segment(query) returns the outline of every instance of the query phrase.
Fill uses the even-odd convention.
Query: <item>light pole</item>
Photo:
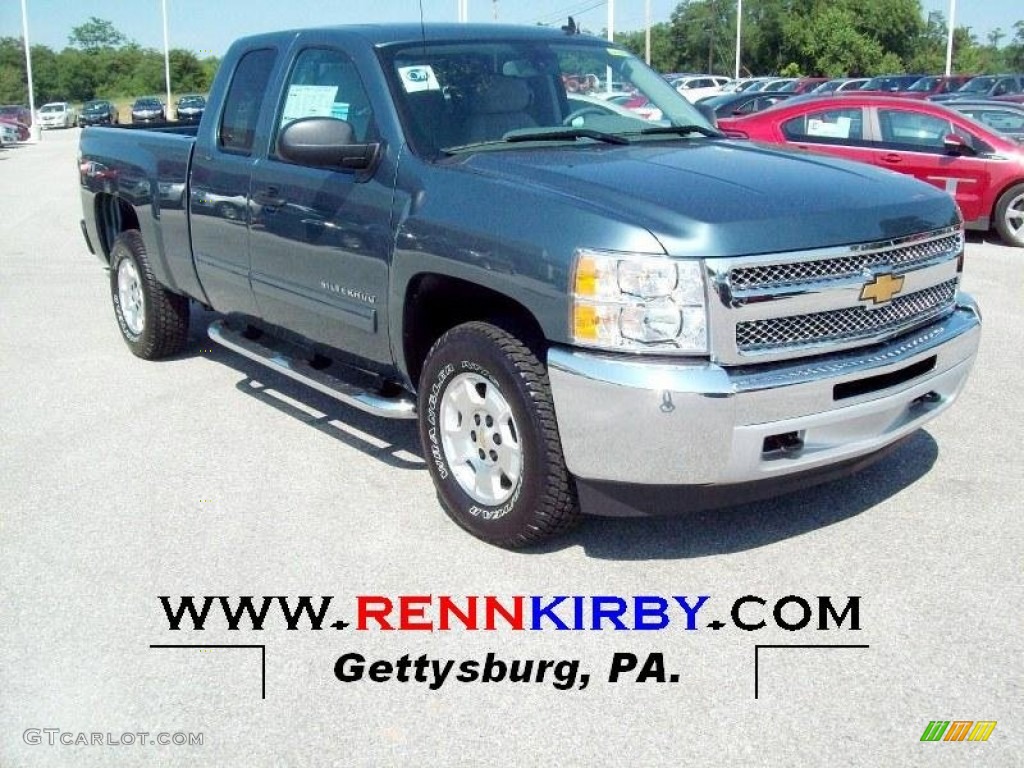
[[[40,138],[41,134],[35,112],[33,79],[27,17],[26,0],[21,0],[21,4],[23,27],[23,39],[26,63],[27,85],[31,124],[30,129],[30,140],[36,141]]]
[[[651,64],[651,0],[646,0],[645,7],[645,61],[648,66]]]
[[[953,40],[954,35],[955,23],[956,0],[950,0],[950,14],[947,39],[946,64],[945,72],[946,76],[951,76],[952,62]]]
[[[738,80],[740,76],[741,58],[741,39],[742,17],[742,0],[737,0],[736,25],[736,42],[735,69],[734,78]]]
[[[607,33],[607,40],[614,43],[614,0],[608,0]],[[613,75],[611,66],[606,66],[606,73],[605,89],[607,93],[612,93],[612,79]]]
[[[169,58],[168,31],[167,17],[166,0],[161,0],[162,4],[163,36],[164,47],[166,96],[165,119],[169,119],[169,113],[171,98],[171,82]]]

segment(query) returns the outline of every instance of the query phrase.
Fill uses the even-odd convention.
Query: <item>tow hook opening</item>
[[[763,458],[770,459],[795,456],[801,452],[804,446],[803,432],[792,431],[766,437],[763,442],[762,453]]]
[[[930,391],[911,401],[910,406],[911,409],[922,408],[930,406],[941,402],[942,398],[938,392]]]

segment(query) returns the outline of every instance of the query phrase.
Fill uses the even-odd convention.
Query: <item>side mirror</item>
[[[290,122],[280,133],[277,142],[277,153],[284,159],[294,163],[307,166],[351,170],[364,170],[373,166],[380,151],[380,143],[355,143],[352,125],[347,121],[325,117],[307,117]]]
[[[973,148],[967,142],[964,138],[956,134],[950,133],[943,136],[943,145],[946,151],[958,155],[972,155],[976,154]]]

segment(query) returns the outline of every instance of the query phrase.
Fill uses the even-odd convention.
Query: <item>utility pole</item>
[[[492,0],[492,5],[493,21],[497,22],[499,18],[498,0]]]

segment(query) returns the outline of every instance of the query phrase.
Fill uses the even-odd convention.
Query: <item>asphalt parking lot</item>
[[[0,151],[0,457],[0,596],[3,649],[0,668],[0,765],[333,765],[429,764],[598,765],[611,763],[757,765],[1020,765],[1024,751],[1022,571],[1024,304],[1024,251],[971,235],[963,284],[981,303],[986,329],[973,377],[957,405],[881,463],[852,478],[773,501],[664,520],[591,520],[575,534],[540,549],[512,553],[486,546],[458,529],[442,512],[421,459],[413,422],[377,421],[210,345],[199,315],[187,353],[159,364],[135,359],[121,341],[110,306],[107,275],[81,239],[76,166],[77,130],[45,132],[41,142]],[[223,619],[202,631],[170,630],[160,596],[334,596],[328,619],[354,621],[358,595],[545,596],[709,596],[693,632],[680,612],[664,631],[569,630],[421,631],[291,630],[271,619],[263,631],[228,630]],[[591,678],[588,687],[562,691],[550,683],[445,683],[339,681],[334,662],[345,653],[394,662],[404,654],[456,661],[485,658],[488,652],[509,659],[575,660]],[[788,595],[859,602],[859,627],[782,629],[771,622],[771,606]],[[33,743],[32,729],[74,734],[203,733],[203,745],[63,744]],[[932,720],[997,722],[987,743],[921,743],[922,732]],[[616,653],[661,657],[674,682],[607,680]],[[746,623],[767,617],[764,629],[744,631],[729,619],[736,600],[751,594],[767,601],[742,607]],[[152,649],[150,645],[264,645],[264,649]],[[857,648],[761,648],[757,645],[845,645]]]

